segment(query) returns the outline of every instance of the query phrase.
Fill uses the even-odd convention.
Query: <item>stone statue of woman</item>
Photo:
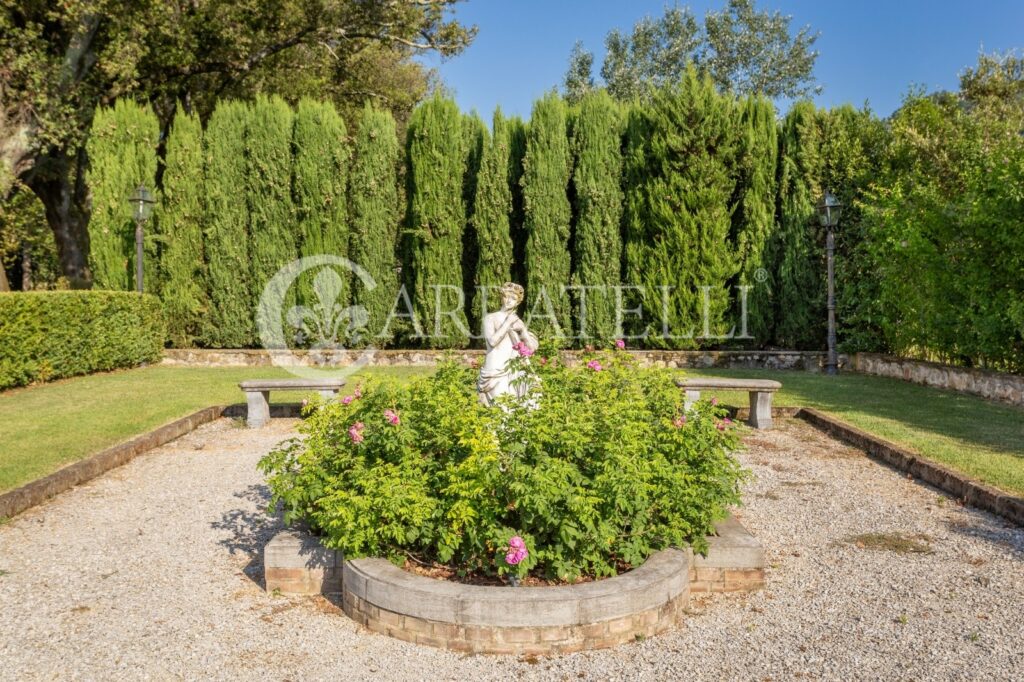
[[[485,360],[479,374],[477,387],[480,402],[488,406],[493,405],[498,396],[508,394],[522,397],[528,389],[519,372],[513,372],[507,367],[509,360],[520,355],[519,344],[524,344],[530,353],[537,350],[538,340],[526,327],[516,313],[516,309],[524,298],[523,286],[509,282],[502,285],[500,289],[502,305],[500,311],[485,315],[482,326],[486,347]]]

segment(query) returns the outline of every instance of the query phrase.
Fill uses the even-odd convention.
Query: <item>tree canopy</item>
[[[605,37],[606,56],[599,72],[610,94],[621,100],[649,97],[656,88],[678,82],[683,78],[688,63],[693,63],[710,77],[720,90],[730,90],[740,95],[755,94],[772,98],[782,96],[798,98],[818,91],[812,72],[818,53],[813,48],[818,35],[805,26],[792,33],[792,17],[780,13],[757,10],[754,0],[729,0],[724,10],[707,12],[701,25],[688,7],[667,7],[660,18],[646,17],[637,22],[629,34],[614,28]],[[575,102],[593,87],[593,55],[578,43],[573,49],[564,85],[567,99]]]

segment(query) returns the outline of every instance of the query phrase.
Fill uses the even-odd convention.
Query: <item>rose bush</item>
[[[523,576],[528,572],[551,579],[574,580],[580,575],[608,576],[642,563],[653,551],[689,544],[702,553],[713,523],[739,502],[739,483],[745,474],[731,455],[738,442],[723,409],[701,400],[684,413],[683,396],[668,370],[639,369],[626,352],[614,351],[587,354],[578,367],[565,366],[552,349],[542,348],[535,357],[521,356],[510,363],[536,391],[527,401],[503,397],[495,409],[477,403],[475,370],[444,363],[434,375],[404,385],[388,381],[364,387],[352,401],[309,402],[301,437],[284,444],[261,460],[276,504],[282,505],[286,522],[303,520],[349,558],[372,555],[453,565],[461,572]]]

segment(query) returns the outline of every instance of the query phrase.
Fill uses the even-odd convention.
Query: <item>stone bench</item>
[[[701,379],[677,379],[675,383],[685,391],[687,409],[700,398],[701,390],[746,390],[749,394],[749,415],[748,424],[757,429],[770,429],[772,425],[772,402],[773,394],[781,388],[781,383],[773,380],[745,379]]]
[[[328,399],[336,397],[339,391],[345,384],[344,379],[296,379],[279,379],[247,380],[240,382],[239,386],[246,396],[247,406],[247,427],[252,428],[257,428],[266,424],[270,419],[269,402],[269,395],[270,391],[288,390],[293,391],[317,392],[323,397]]]

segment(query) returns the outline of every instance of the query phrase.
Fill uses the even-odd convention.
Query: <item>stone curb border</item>
[[[318,538],[297,527],[278,533],[264,548],[263,565],[266,591],[292,595],[341,594],[342,608],[350,618],[372,631],[410,642],[465,652],[502,654],[517,653],[549,654],[608,647],[665,632],[675,625],[691,594],[758,590],[765,585],[764,548],[732,515],[716,524],[716,535],[708,537],[708,556],[694,555],[690,548],[665,550],[650,557],[643,566],[614,578],[572,586],[521,588],[473,586],[411,574],[378,557],[345,561],[340,552],[323,547]]]
[[[0,495],[0,517],[12,517],[58,494],[92,479],[131,460],[140,454],[165,444],[190,432],[202,425],[221,417],[229,409],[222,406],[210,406],[125,442],[106,449],[94,455],[66,466],[51,474]]]
[[[1014,496],[972,479],[888,441],[877,437],[842,421],[811,408],[801,408],[795,415],[817,428],[864,451],[871,457],[919,479],[961,500],[966,504],[995,514],[1020,526],[1024,526],[1024,498]]]

